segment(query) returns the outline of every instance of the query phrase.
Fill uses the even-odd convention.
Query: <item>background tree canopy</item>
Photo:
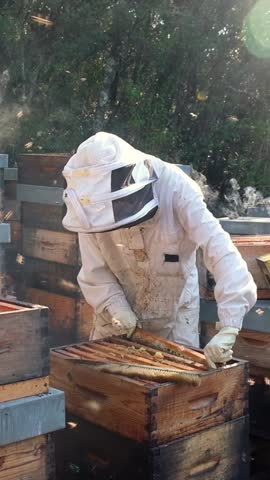
[[[141,149],[173,162],[191,163],[206,175],[212,185],[222,188],[230,176],[236,177],[242,186],[251,184],[270,196],[270,172],[269,149],[270,125],[270,0],[118,0],[1,0],[0,23],[0,109],[0,150],[15,154],[22,151],[42,153],[72,151],[86,138],[101,129],[118,134]]]

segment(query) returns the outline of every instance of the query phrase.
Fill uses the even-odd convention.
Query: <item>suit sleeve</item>
[[[216,284],[214,293],[218,308],[218,315],[222,326],[228,326],[241,328],[244,316],[254,305],[257,299],[257,288],[245,262],[231,240],[230,236],[223,230],[219,222],[210,212],[207,208],[198,185],[183,174],[179,180],[179,185],[176,190],[174,200],[174,209],[178,218],[190,240],[195,244],[197,248],[201,247],[203,251],[205,265],[214,277]]]
[[[79,244],[82,262],[82,267],[78,276],[78,282],[80,287],[87,302],[92,306],[96,313],[101,313],[107,309],[112,316],[119,308],[130,308],[123,291],[115,276],[113,274],[108,267],[103,257],[99,248],[94,234],[87,234],[79,233],[78,236],[79,240]]]

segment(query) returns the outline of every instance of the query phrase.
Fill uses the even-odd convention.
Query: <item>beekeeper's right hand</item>
[[[221,328],[219,332],[214,336],[204,348],[204,352],[206,359],[208,363],[211,368],[216,368],[216,363],[225,363],[231,360],[233,353],[232,349],[240,329],[232,327],[226,327]]]
[[[122,333],[126,333],[129,338],[133,333],[136,328],[138,320],[134,312],[133,311],[125,307],[121,307],[123,308],[120,308],[112,314],[112,323],[113,327],[117,328]]]

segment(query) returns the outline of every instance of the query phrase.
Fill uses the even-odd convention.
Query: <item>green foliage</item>
[[[191,163],[206,174],[212,184],[221,187],[228,178],[235,176],[243,187],[251,183],[270,195],[269,137],[270,133],[269,109],[270,105],[270,53],[269,18],[266,0],[217,0],[213,3],[209,0],[98,0],[2,0],[0,15],[0,101],[1,109],[0,132],[0,148],[15,154],[22,151],[35,152],[58,152],[74,150],[80,142],[101,128],[118,134],[138,147],[171,162]],[[42,17],[48,25],[39,22],[33,17]]]

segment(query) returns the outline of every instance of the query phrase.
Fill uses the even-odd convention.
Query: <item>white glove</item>
[[[121,333],[127,333],[127,336],[130,337],[134,331],[137,325],[138,320],[135,314],[130,309],[126,308],[121,308],[112,314],[112,325],[115,327],[119,328],[120,331],[121,329]]]
[[[215,363],[225,363],[232,359],[232,355],[233,353],[232,348],[236,340],[236,338],[239,332],[239,328],[229,327],[223,327],[209,342],[204,349],[204,353],[210,367],[215,369],[216,367]]]

